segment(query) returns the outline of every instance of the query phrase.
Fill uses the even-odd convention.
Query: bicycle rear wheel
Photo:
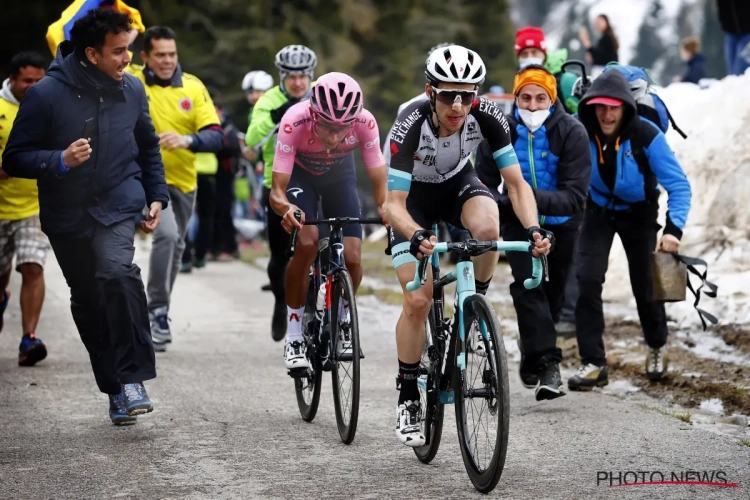
[[[303,420],[310,422],[315,418],[319,404],[322,372],[322,368],[317,351],[317,344],[314,340],[317,336],[317,331],[309,332],[310,326],[318,324],[314,319],[315,302],[317,291],[316,280],[313,273],[311,273],[305,311],[303,315],[302,328],[306,334],[304,339],[307,343],[308,355],[312,366],[294,377],[295,389],[299,411]]]
[[[333,350],[334,365],[332,371],[333,393],[337,425],[342,441],[346,444],[350,444],[355,437],[358,419],[360,388],[360,344],[358,324],[358,315],[353,287],[349,273],[345,270],[340,270],[334,275],[331,290],[332,296],[330,313],[331,317],[331,335]],[[339,304],[344,300],[348,301],[348,322],[339,320]]]
[[[456,339],[456,351],[465,353],[466,367],[455,373],[454,384],[457,429],[464,464],[471,481],[477,490],[486,494],[494,489],[502,474],[505,462],[508,442],[510,409],[506,354],[500,326],[491,304],[483,295],[476,294],[467,298],[463,307],[465,337],[467,342],[472,325],[481,322],[486,326],[487,339],[483,339],[485,355],[466,353],[466,347],[458,335]]]
[[[425,411],[423,426],[426,442],[423,446],[414,448],[414,453],[420,461],[427,464],[431,462],[437,454],[441,441],[444,412],[444,405],[440,403],[440,389],[441,367],[443,356],[443,343],[438,337],[439,333],[434,323],[434,316],[431,310],[425,323],[426,329],[426,338],[425,347],[420,365],[418,384],[420,395],[421,406]]]

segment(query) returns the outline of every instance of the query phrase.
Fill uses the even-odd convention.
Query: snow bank
[[[750,323],[750,290],[744,287],[750,280],[750,143],[750,71],[741,77],[729,76],[706,89],[687,83],[673,84],[659,91],[678,125],[689,137],[684,139],[671,129],[666,136],[692,185],[692,205],[682,240],[681,254],[705,259],[709,266],[709,279],[719,286],[719,296],[715,299],[702,297],[700,306],[717,316],[721,323]],[[620,242],[617,238],[610,257],[610,266],[604,293],[605,300],[628,304],[635,308],[630,289],[626,258]],[[681,327],[700,327],[700,320],[692,305],[692,294],[688,293],[687,302],[666,305],[668,314],[677,319]],[[667,195],[663,192],[660,202],[660,222],[663,227],[666,213]]]

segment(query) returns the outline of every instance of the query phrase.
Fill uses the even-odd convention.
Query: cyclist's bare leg
[[[351,277],[355,295],[357,291],[362,279],[363,274],[361,262],[361,253],[362,241],[360,238],[352,237],[344,237],[344,258],[346,267]]]
[[[428,268],[426,283],[422,287],[414,292],[408,292],[405,285],[414,279],[416,263],[407,263],[400,266],[396,270],[398,278],[403,290],[404,302],[403,309],[396,326],[396,338],[398,359],[405,363],[418,363],[421,359],[425,341],[425,322],[431,305],[432,295],[432,270]]]
[[[466,201],[462,207],[461,221],[463,226],[470,231],[473,239],[484,241],[498,240],[500,236],[499,231],[499,214],[497,204],[493,199],[483,196],[477,196]],[[492,278],[498,261],[498,253],[493,251],[474,258],[475,280],[485,282]]]
[[[309,282],[309,268],[314,263],[318,249],[318,228],[315,226],[303,226],[298,232],[294,254],[287,267],[285,285],[285,290],[287,306],[293,309],[298,309],[304,307],[306,299]]]

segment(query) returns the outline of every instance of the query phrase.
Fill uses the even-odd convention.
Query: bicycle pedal
[[[333,371],[332,370],[334,365],[333,361],[329,358],[324,358],[326,359],[321,359],[321,367],[322,371],[327,372]]]
[[[342,362],[350,362],[353,360],[353,356],[351,352],[344,352],[343,354],[337,355],[336,360]],[[361,349],[359,351],[359,358],[361,359],[365,359],[365,356]]]
[[[288,369],[287,374],[292,378],[306,378],[308,374],[308,368],[294,368],[292,369]]]

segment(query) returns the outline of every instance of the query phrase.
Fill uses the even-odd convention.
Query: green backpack
[[[545,66],[555,77],[557,81],[557,85],[558,95],[566,110],[566,112],[572,115],[577,113],[579,103],[580,99],[575,96],[573,91],[578,75],[569,71],[565,71],[566,64],[568,63],[568,51],[565,47],[554,51],[549,52],[546,59]]]

